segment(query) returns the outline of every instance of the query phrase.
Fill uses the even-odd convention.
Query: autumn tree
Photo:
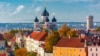
[[[13,36],[14,35],[19,32],[21,31],[19,30],[10,30],[9,34],[10,32]]]
[[[37,56],[37,53],[33,52],[29,52],[28,51],[27,56]]]
[[[69,30],[71,31],[68,31],[66,35],[72,37],[78,37],[78,32],[74,30]]]
[[[96,31],[100,31],[100,26],[95,29]]]
[[[16,49],[14,53],[15,56],[27,56],[27,52],[26,48],[22,48],[20,49]]]
[[[53,47],[58,41],[60,39],[59,34],[57,31],[51,31],[51,33],[47,36],[46,41],[46,45],[45,49],[46,47],[46,52],[52,52],[53,51]]]
[[[66,36],[68,35],[66,35],[70,30],[70,28],[65,24],[63,24],[59,30],[58,30],[61,37]]]

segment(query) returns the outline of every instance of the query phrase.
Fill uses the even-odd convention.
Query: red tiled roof
[[[45,32],[34,32],[29,36],[35,40],[42,41],[44,41],[47,35],[47,33]]]
[[[40,32],[35,31],[31,33],[30,36],[32,38],[36,37]]]
[[[6,56],[6,54],[0,54],[0,56]]]
[[[63,47],[76,47],[76,48],[80,47],[84,47],[84,43],[80,42],[80,39],[76,37],[74,38],[69,38],[71,39],[67,38],[61,38],[56,45],[56,46]]]
[[[45,32],[41,32],[35,39],[35,40],[44,41],[47,35],[47,33]]]

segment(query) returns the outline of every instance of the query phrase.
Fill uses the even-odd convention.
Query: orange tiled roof
[[[69,38],[71,39],[67,38],[61,38],[56,45],[56,46],[63,47],[76,47],[76,48],[80,47],[84,47],[84,43],[80,42],[80,39],[76,37],[74,38]]]
[[[47,35],[47,33],[45,32],[34,32],[31,34],[31,38],[35,39],[33,40],[44,41]]]
[[[31,33],[30,36],[32,38],[36,37],[40,32],[37,32],[35,31]]]

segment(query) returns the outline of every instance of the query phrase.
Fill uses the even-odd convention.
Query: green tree
[[[63,24],[59,30],[58,30],[61,37],[66,36],[68,35],[66,35],[70,30],[70,28],[65,24]]]
[[[53,51],[53,47],[58,41],[60,39],[59,34],[57,31],[51,31],[51,33],[47,36],[46,41],[46,45],[45,49],[46,47],[46,52],[52,52]]]

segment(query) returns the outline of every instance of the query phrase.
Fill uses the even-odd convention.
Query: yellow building
[[[86,56],[86,48],[84,46],[84,42],[81,42],[79,38],[73,38],[69,39],[67,38],[63,38],[59,40],[57,44],[53,47],[53,56]]]

